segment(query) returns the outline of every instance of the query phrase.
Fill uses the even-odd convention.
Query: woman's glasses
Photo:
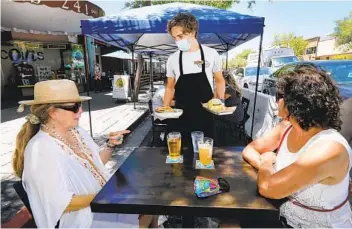
[[[82,105],[81,101],[74,104],[75,105],[70,106],[66,105],[68,106],[64,105],[59,105],[53,106],[56,108],[62,109],[68,111],[75,112],[73,113],[78,113],[79,110]]]

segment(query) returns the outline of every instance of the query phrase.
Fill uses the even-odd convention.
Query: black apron
[[[199,73],[183,74],[183,64],[182,60],[183,52],[180,50],[179,61],[180,75],[175,86],[175,107],[183,110],[183,115],[174,121],[172,127],[172,131],[177,131],[181,132],[182,138],[182,146],[190,146],[191,142],[191,131],[203,131],[206,137],[213,137],[213,119],[211,114],[202,107],[201,103],[205,103],[213,98],[213,92],[208,80],[205,70],[205,61],[204,54],[201,44],[200,46],[202,65],[202,72]]]

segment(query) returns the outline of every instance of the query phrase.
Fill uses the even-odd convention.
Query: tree
[[[301,35],[300,37],[296,37],[290,40],[289,45],[289,47],[293,49],[296,56],[300,56],[304,55],[305,50],[309,43],[309,42],[305,40]]]
[[[247,58],[250,53],[253,53],[253,50],[249,49],[245,49],[235,57],[230,60],[229,59],[228,67],[231,68],[245,67],[247,63]]]
[[[333,35],[336,39],[338,47],[339,46],[341,45],[346,47],[347,50],[352,49],[352,10],[349,14],[349,16],[344,18],[344,19],[336,21],[336,26],[334,30],[335,31]]]
[[[233,4],[236,4],[240,2],[240,0],[182,0],[184,1],[170,0],[133,0],[125,3],[125,8],[139,8],[145,6],[156,5],[169,3],[174,2],[193,3],[191,4],[205,5],[214,7],[222,9],[227,9],[231,8]],[[255,0],[251,0],[249,1],[248,2],[248,8],[253,8],[251,7],[255,4]]]
[[[275,35],[273,45],[279,47],[288,48],[289,46],[289,44],[290,40],[294,38],[295,37],[294,33],[290,33],[288,34],[285,33],[281,34],[277,34]]]
[[[274,38],[273,46],[276,46],[284,48],[291,48],[293,49],[296,56],[300,56],[303,55],[306,48],[309,42],[305,40],[302,36],[298,36],[298,37],[293,33],[287,33],[289,34],[284,33],[282,34],[276,34]]]
[[[249,49],[244,49],[241,53],[237,55],[238,57],[243,59],[247,60],[249,54],[253,53],[253,50]]]

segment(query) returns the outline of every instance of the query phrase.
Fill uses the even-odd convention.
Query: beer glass
[[[213,139],[211,138],[205,137],[204,136],[203,141],[199,141],[198,144],[199,158],[201,163],[205,166],[210,164],[212,160],[213,143]]]
[[[198,153],[198,141],[203,141],[204,135],[204,133],[200,131],[195,131],[191,133],[192,141],[193,149],[194,153]]]
[[[175,160],[176,160],[180,157],[181,147],[181,133],[177,132],[172,132],[167,135],[167,140],[169,153],[170,159]]]

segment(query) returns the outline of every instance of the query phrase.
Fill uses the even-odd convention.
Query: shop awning
[[[76,35],[81,33],[80,26],[80,20],[86,19],[90,19],[103,16],[104,12],[101,8],[88,1],[47,1],[19,0],[15,1],[11,0],[1,0],[1,30],[8,31],[34,34],[69,35]]]

